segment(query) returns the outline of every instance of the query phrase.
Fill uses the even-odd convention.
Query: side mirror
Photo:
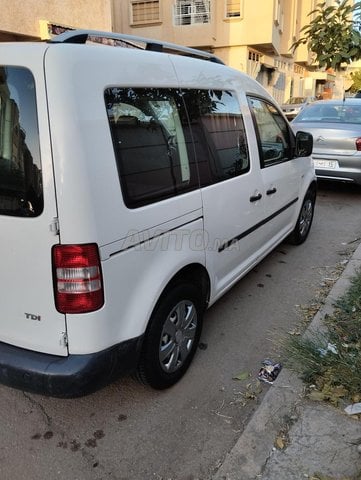
[[[295,153],[296,157],[306,157],[311,155],[313,148],[313,135],[307,132],[299,131],[296,134],[296,144]]]

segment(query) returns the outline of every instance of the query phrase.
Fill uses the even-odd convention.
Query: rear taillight
[[[54,278],[55,301],[57,310],[62,313],[87,313],[101,308],[104,302],[104,296],[99,253],[97,244],[86,244],[82,245],[57,245],[53,247],[52,254]]]
[[[360,137],[356,139],[356,149],[357,151],[361,151],[361,137]]]

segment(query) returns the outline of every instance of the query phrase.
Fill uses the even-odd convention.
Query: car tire
[[[307,238],[312,224],[314,213],[316,194],[315,190],[309,190],[305,196],[303,201],[299,215],[293,232],[289,235],[288,239],[289,243],[295,245],[299,245],[303,243]]]
[[[167,388],[175,384],[186,372],[195,354],[200,338],[205,304],[196,286],[188,283],[178,283],[166,291],[159,300],[154,310],[149,323],[144,340],[136,374],[137,379],[143,383],[159,390]]]

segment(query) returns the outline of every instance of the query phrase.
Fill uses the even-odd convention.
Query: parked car
[[[311,96],[308,96],[304,97],[291,97],[291,98],[287,100],[285,104],[281,105],[281,108],[284,114],[288,119],[288,120],[292,120],[304,107],[310,103],[315,102],[316,98]]]
[[[361,185],[361,99],[355,98],[348,98],[344,100],[332,100],[318,101],[305,107],[291,123],[295,132],[301,130],[311,132],[314,140],[312,156],[317,176],[322,179],[337,180],[356,183]]]
[[[270,95],[255,80],[222,64],[213,54],[153,40],[106,32],[70,31],[47,43],[0,43],[0,245],[1,249],[0,382],[14,387],[60,397],[72,397],[87,394],[127,372],[134,371],[142,382],[160,390],[171,386],[183,376],[197,350],[204,312],[285,238],[297,245],[305,241],[311,228],[316,194],[316,179],[311,159],[312,135],[300,132],[295,135]],[[113,40],[123,46],[94,45],[86,41],[95,37]]]

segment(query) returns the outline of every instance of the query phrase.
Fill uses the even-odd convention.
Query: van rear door
[[[1,261],[0,277],[1,297],[0,324],[0,341],[9,344],[31,350],[58,355],[67,355],[65,316],[56,311],[54,301],[51,258],[51,247],[59,242],[59,237],[56,219],[57,215],[50,143],[43,63],[44,54],[47,46],[39,44],[0,45],[0,239]]]

